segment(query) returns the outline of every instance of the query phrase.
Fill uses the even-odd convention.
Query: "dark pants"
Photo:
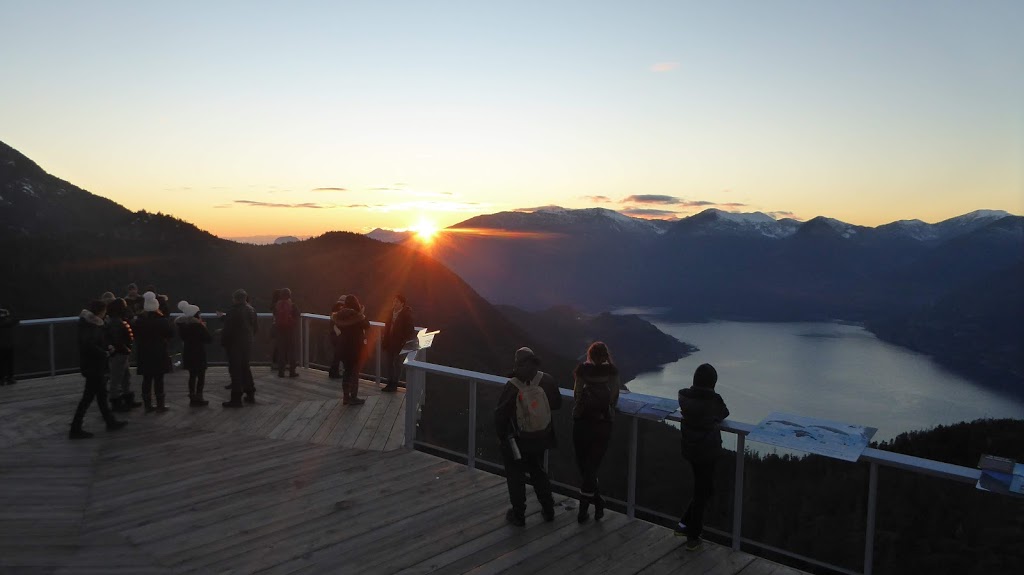
[[[95,397],[103,418],[107,425],[114,423],[115,419],[108,404],[105,377],[102,374],[98,375],[86,376],[85,381],[85,385],[82,397],[78,405],[71,424],[72,430],[81,430],[84,416]]]
[[[717,450],[711,453],[688,453],[684,451],[683,458],[689,462],[693,470],[694,480],[693,496],[681,519],[681,523],[686,524],[686,535],[688,539],[699,537],[702,534],[706,504],[714,493],[713,481],[715,468],[718,458]]]
[[[165,395],[164,390],[164,373],[151,375],[147,374],[143,374],[142,389],[143,400],[146,405],[151,405],[152,401],[151,393],[155,391],[156,400],[158,404],[163,404]]]
[[[343,364],[342,381],[342,385],[344,394],[349,397],[356,397],[358,393],[360,368],[359,354],[358,350],[355,354],[349,353],[344,354],[341,359]]]
[[[275,347],[276,355],[276,362],[279,373],[283,373],[287,366],[292,374],[296,372],[296,331],[294,327],[292,328],[278,328],[275,335],[276,343]]]
[[[581,477],[580,502],[591,502],[597,505],[603,505],[603,500],[600,495],[598,480],[598,473],[601,462],[608,448],[612,429],[612,421],[606,420],[575,419],[573,429],[573,439],[576,463]]]
[[[343,351],[337,341],[332,341],[332,359],[329,368],[329,377],[336,378],[340,378],[340,367],[342,363]]]
[[[385,368],[385,372],[386,380],[388,385],[397,386],[400,382],[403,366],[404,356],[398,351],[390,351],[384,350]]]
[[[14,347],[2,347],[0,350],[0,380],[14,380]]]
[[[205,383],[206,368],[202,369],[189,369],[189,375],[188,386],[190,399],[194,399],[198,400],[203,398],[203,394]]]
[[[250,350],[228,350],[228,362],[229,374],[231,382],[231,400],[234,401],[240,400],[243,394],[253,396],[255,391],[253,377],[250,366]]]
[[[503,441],[501,449],[506,475],[506,479],[511,507],[516,514],[521,517],[525,516],[526,504],[526,473],[530,475],[536,496],[543,509],[549,509],[553,507],[553,499],[550,481],[546,472],[543,467],[545,450],[542,446],[533,446],[521,439],[518,443],[522,457],[518,461],[514,459],[511,449]]]

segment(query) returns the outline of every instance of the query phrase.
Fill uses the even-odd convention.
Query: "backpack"
[[[295,324],[293,312],[294,307],[290,299],[284,299],[278,301],[275,305],[273,316],[275,326],[281,329],[289,329]]]
[[[583,414],[594,417],[604,419],[609,417],[611,406],[611,392],[607,382],[595,382],[593,383],[584,381],[584,384],[580,393],[580,401]]]
[[[536,433],[546,430],[551,422],[551,410],[546,393],[539,383],[545,373],[538,371],[530,384],[525,384],[515,377],[509,380],[518,390],[516,408],[516,417],[519,430],[526,433]]]

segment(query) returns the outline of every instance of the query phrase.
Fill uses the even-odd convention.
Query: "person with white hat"
[[[188,387],[189,391],[190,406],[195,407],[207,406],[209,402],[203,398],[206,371],[208,366],[206,344],[212,342],[212,337],[205,323],[201,317],[199,307],[182,299],[177,305],[182,314],[174,320],[179,336],[183,342],[182,365],[189,373]]]

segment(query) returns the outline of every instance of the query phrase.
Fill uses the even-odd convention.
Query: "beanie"
[[[144,302],[143,307],[144,311],[149,312],[156,312],[159,308],[159,303],[156,294],[150,291],[148,291],[143,294]]]
[[[178,309],[182,312],[185,317],[195,317],[199,313],[200,309],[198,306],[191,304],[185,300],[183,300],[178,303]]]
[[[714,389],[718,378],[717,372],[712,365],[706,363],[700,365],[695,371],[693,377],[693,386],[710,389]]]

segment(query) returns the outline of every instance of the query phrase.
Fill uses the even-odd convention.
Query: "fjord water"
[[[755,424],[773,410],[879,428],[874,440],[890,439],[899,433],[980,418],[1024,418],[1024,400],[989,390],[939,366],[931,358],[882,341],[862,327],[833,323],[773,323],[717,322],[694,324],[664,323],[649,317],[660,330],[701,349],[697,352],[665,367],[662,372],[642,374],[627,385],[632,391],[674,398],[679,388],[690,386],[694,369],[702,363],[712,363],[720,374],[717,389],[729,405],[732,419]],[[615,358],[621,363],[628,358]]]

